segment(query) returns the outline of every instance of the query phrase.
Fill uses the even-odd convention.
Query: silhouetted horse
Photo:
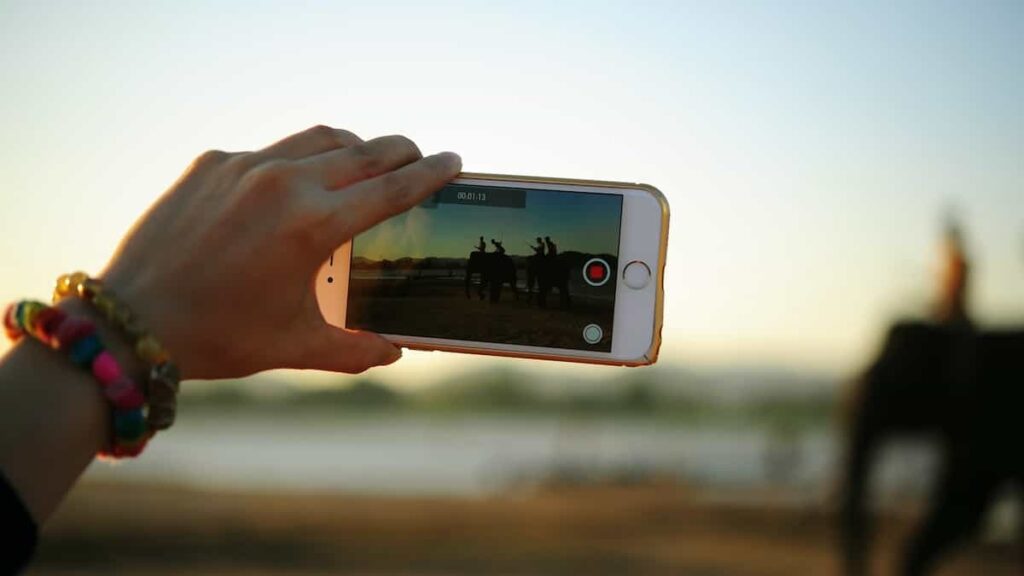
[[[563,256],[549,254],[539,259],[539,264],[536,269],[536,276],[539,283],[538,298],[539,307],[546,307],[548,293],[553,289],[558,288],[562,308],[568,308],[571,303],[571,295],[568,287],[569,267]],[[530,283],[528,266],[528,284]]]
[[[968,329],[920,323],[900,323],[891,328],[881,353],[859,381],[849,422],[842,507],[840,515],[845,572],[853,576],[866,573],[870,527],[864,507],[872,457],[886,438],[901,434],[929,434],[939,439],[942,450],[940,477],[930,500],[928,513],[907,545],[902,560],[902,574],[915,576],[927,573],[945,551],[974,535],[997,490],[1007,481],[1024,482],[1024,376],[1024,331],[997,331],[973,332]]]
[[[475,251],[471,253],[467,265],[464,283],[465,287],[466,297],[470,299],[470,288],[473,276],[478,275],[480,279],[478,293],[480,300],[484,299],[485,290],[489,288],[490,299],[493,303],[499,301],[502,288],[505,283],[509,284],[516,299],[518,299],[518,293],[516,288],[517,274],[514,262],[509,256],[503,253],[487,253]]]

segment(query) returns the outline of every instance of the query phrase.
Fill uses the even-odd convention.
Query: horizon
[[[633,385],[641,385],[657,397],[670,400],[678,395],[694,400],[737,406],[755,404],[766,399],[793,400],[810,397],[836,399],[844,393],[844,387],[852,382],[850,374],[833,374],[768,365],[691,365],[670,361],[640,370],[622,368],[609,371],[574,371],[566,377],[528,362],[505,364],[497,367],[490,362],[420,379],[415,386],[384,371],[371,371],[357,375],[333,374],[325,373],[310,381],[295,381],[292,371],[272,371],[240,379],[226,380],[223,385],[194,387],[188,394],[200,397],[230,388],[232,393],[241,392],[256,400],[271,400],[296,393],[336,390],[342,393],[356,386],[382,386],[399,394],[418,395],[452,387],[457,389],[483,388],[495,382],[505,382],[515,387],[524,387],[540,397],[555,399],[616,396]]]
[[[479,239],[483,237],[488,252],[495,251],[492,240],[504,243],[505,250],[512,251],[539,238],[550,237],[562,253],[569,252],[618,254],[621,205],[621,197],[602,194],[526,190],[522,207],[516,208],[487,205],[471,205],[440,202],[417,206],[405,213],[391,218],[356,236],[353,243],[352,257],[374,255],[375,260],[396,260],[402,257],[424,258],[430,256],[445,258],[469,257]]]
[[[925,315],[936,288],[935,271],[945,214],[953,209],[962,224],[972,262],[971,306],[980,325],[1024,324],[1024,64],[1024,3],[966,4],[843,2],[820,5],[786,2],[722,4],[600,2],[588,5],[447,2],[428,6],[406,1],[350,5],[311,2],[302,9],[226,2],[125,4],[111,10],[75,3],[6,2],[0,5],[0,73],[7,82],[0,103],[0,174],[4,174],[0,298],[47,297],[56,275],[77,269],[98,273],[131,225],[202,151],[256,149],[317,123],[341,126],[367,138],[390,133],[408,134],[427,153],[449,148],[462,154],[466,171],[649,182],[666,193],[672,208],[666,281],[664,344],[659,362],[705,365],[766,364],[846,375],[865,363],[892,320]],[[424,373],[516,363],[509,360],[407,351],[404,359],[380,376],[413,387]],[[570,379],[604,367],[539,365],[538,371]],[[295,373],[296,379],[315,384],[322,375]]]

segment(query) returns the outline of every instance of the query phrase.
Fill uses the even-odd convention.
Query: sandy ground
[[[29,575],[187,574],[191,575],[334,574],[383,575],[541,574],[812,575],[837,573],[833,544],[835,535],[829,517],[817,510],[766,504],[759,495],[750,495],[746,504],[727,503],[711,494],[693,492],[676,486],[547,490],[478,500],[434,498],[378,498],[314,494],[300,495],[219,493],[146,485],[84,483],[76,488],[44,531],[43,541]],[[1011,546],[973,545],[957,553],[938,573],[1000,576],[1021,573]],[[879,535],[878,574],[888,574],[895,547],[906,534],[907,522],[889,518]]]

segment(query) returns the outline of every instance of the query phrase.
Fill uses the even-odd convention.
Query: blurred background
[[[948,281],[950,217],[962,233],[954,252],[971,269],[964,303],[979,328],[1024,326],[1024,8],[1021,2],[262,2],[37,2],[0,0],[0,231],[0,300],[48,296],[53,279],[63,271],[100,270],[127,229],[199,152],[254,149],[317,123],[347,128],[366,138],[402,132],[426,152],[457,150],[466,170],[646,182],[664,190],[672,206],[663,349],[656,367],[624,369],[408,352],[398,365],[353,376],[281,371],[237,381],[185,383],[179,422],[136,462],[93,465],[47,529],[32,574],[316,574],[838,574],[840,558],[835,518],[843,466],[843,406],[853,378],[875,356],[892,321],[929,318]],[[939,446],[925,435],[886,445],[872,474],[871,508],[880,518],[873,565],[886,574],[920,517],[941,468]],[[942,563],[942,574],[1018,574],[1019,491],[1009,490],[987,511],[978,538]]]

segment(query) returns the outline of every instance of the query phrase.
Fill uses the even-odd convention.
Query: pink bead
[[[102,351],[93,359],[92,366],[92,372],[96,379],[104,386],[111,385],[122,377],[122,372],[120,367],[113,355],[108,351]]]
[[[104,388],[104,393],[116,409],[129,410],[141,407],[144,403],[145,399],[140,390],[130,378],[122,377]]]

